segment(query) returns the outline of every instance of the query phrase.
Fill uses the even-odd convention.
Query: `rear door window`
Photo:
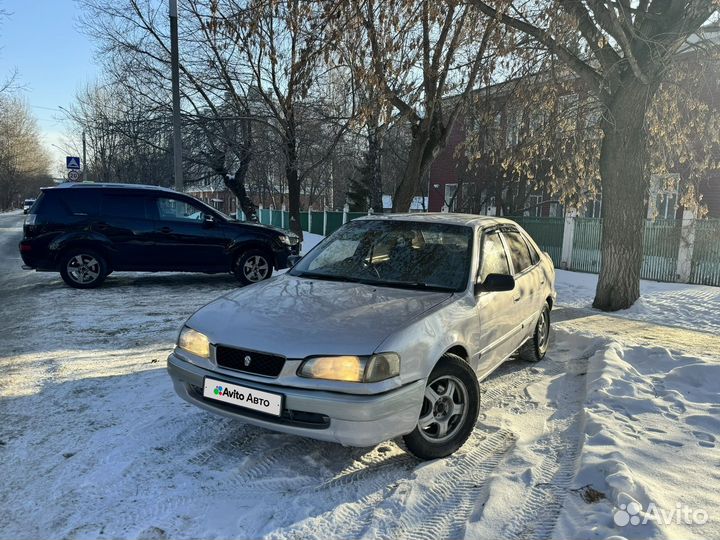
[[[533,265],[533,263],[527,244],[518,231],[504,231],[502,234],[506,241],[512,262],[515,274],[520,273]]]
[[[104,193],[102,199],[102,216],[115,217],[129,219],[147,219],[145,203],[145,197],[138,195]]]
[[[74,189],[70,188],[59,194],[62,200],[70,214],[78,216],[83,216],[96,215],[100,207],[100,193],[92,189]]]

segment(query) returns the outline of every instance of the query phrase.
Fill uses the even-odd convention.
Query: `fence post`
[[[284,203],[281,207],[281,228],[285,229],[285,215],[286,207]]]
[[[323,236],[327,236],[327,207],[324,207],[323,216]]]
[[[269,208],[269,221],[268,225],[272,225],[273,221],[273,212],[274,208],[272,204]]]
[[[692,262],[695,238],[695,221],[693,211],[684,208],[682,219],[680,239],[677,260],[677,265],[676,272],[678,281],[684,283],[689,283],[692,271]]]
[[[343,213],[342,222],[343,224],[347,223],[347,215],[349,211],[349,205],[346,203],[343,207]]]
[[[310,232],[312,231],[312,207],[309,207],[308,210],[308,222],[307,231]]]
[[[563,235],[562,248],[561,253],[560,268],[567,269],[571,267],[575,225],[576,217],[574,211],[565,216]]]

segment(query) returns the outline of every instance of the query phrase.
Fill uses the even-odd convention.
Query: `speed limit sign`
[[[80,175],[78,171],[76,170],[70,170],[68,173],[68,179],[71,181],[78,181]]]

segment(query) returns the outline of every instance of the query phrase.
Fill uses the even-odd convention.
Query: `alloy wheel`
[[[418,426],[420,434],[426,439],[435,443],[441,443],[453,437],[463,423],[468,410],[468,393],[463,383],[457,377],[446,375],[438,378],[428,384],[426,388]]]
[[[66,267],[68,276],[75,282],[82,285],[87,285],[97,280],[100,275],[101,269],[99,261],[91,255],[87,254],[78,254],[69,260]]]
[[[255,282],[261,281],[267,277],[269,272],[269,264],[267,260],[260,255],[253,255],[244,262],[242,271],[244,276],[248,281]]]

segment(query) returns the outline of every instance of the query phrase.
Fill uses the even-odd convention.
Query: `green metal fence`
[[[311,212],[311,220],[310,233],[322,235],[324,234],[324,212]]]
[[[569,268],[572,270],[585,272],[598,273],[600,269],[601,259],[600,247],[601,243],[602,224],[602,220],[598,218],[576,218],[573,236],[573,240],[572,251]]]
[[[258,220],[259,218],[260,223],[265,224],[270,224],[270,209],[261,209],[259,212]]]
[[[327,225],[325,235],[328,236],[334,232],[342,226],[343,222],[343,212],[333,212],[327,211]]]
[[[681,220],[657,220],[645,222],[643,249],[643,264],[641,270],[641,278],[662,281],[676,281],[677,261],[681,231]],[[596,273],[600,271],[601,257],[602,219],[590,218],[576,218],[570,266],[571,270]]]
[[[564,218],[515,216],[510,218],[524,228],[535,241],[542,250],[547,252],[551,257],[555,266],[559,267],[561,261],[564,227]]]
[[[366,212],[348,212],[347,217],[347,221],[350,221],[357,218],[366,216],[369,214]]]
[[[681,232],[682,220],[669,219],[649,221],[645,222],[643,249],[643,263],[641,271],[641,278],[661,281],[675,281],[677,277],[677,261]]]
[[[720,286],[720,219],[714,219],[710,220],[697,220],[694,225],[695,229],[690,280],[691,283],[707,285]]]

